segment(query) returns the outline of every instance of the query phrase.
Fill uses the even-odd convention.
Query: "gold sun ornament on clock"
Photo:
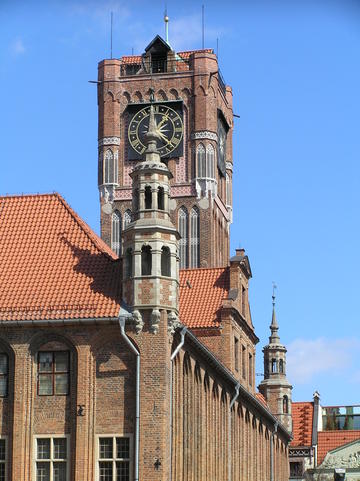
[[[161,157],[167,156],[176,150],[183,138],[183,122],[181,117],[178,112],[166,105],[158,104],[153,104],[157,131],[159,139],[157,143],[157,150]],[[146,106],[134,114],[129,123],[128,132],[128,138],[131,146],[137,154],[141,155],[145,152],[146,146],[145,139],[145,135],[148,131],[149,126],[150,106]]]

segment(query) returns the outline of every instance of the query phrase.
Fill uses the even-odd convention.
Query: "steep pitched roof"
[[[94,318],[115,317],[119,313],[121,280],[120,265],[115,254],[78,216],[59,194],[33,195],[0,197],[0,321],[15,320]]]
[[[360,430],[340,430],[336,431],[324,431],[318,432],[318,443],[317,460],[317,464],[320,465],[326,456],[327,452],[356,440],[360,439]]]
[[[218,327],[220,323],[219,312],[223,299],[228,298],[229,286],[229,267],[223,267],[221,268],[207,268],[185,269],[180,271],[180,321],[189,328],[201,328]]]
[[[313,411],[314,411],[312,402],[293,402],[292,405],[293,431],[293,439],[290,446],[311,446],[312,440],[312,431]]]

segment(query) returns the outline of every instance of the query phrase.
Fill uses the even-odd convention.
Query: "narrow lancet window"
[[[180,268],[188,268],[188,210],[183,206],[179,208],[178,219],[178,228],[180,236],[179,247],[180,264]]]
[[[125,278],[127,278],[127,279],[132,277],[132,250],[133,249],[129,248],[126,250],[125,261]]]
[[[141,269],[142,275],[151,275],[152,269],[152,260],[151,247],[149,246],[143,246],[141,250]]]
[[[119,211],[115,210],[112,215],[111,239],[111,247],[114,252],[119,256],[121,252],[121,215]]]
[[[206,177],[206,160],[205,149],[203,145],[204,144],[199,144],[196,151],[198,177]]]
[[[215,151],[213,146],[209,144],[206,149],[206,174],[205,176],[209,178],[215,178],[215,170],[214,166],[215,158]]]
[[[161,275],[164,276],[170,277],[171,275],[171,256],[169,247],[165,246],[162,247],[161,256]]]
[[[277,363],[276,359],[272,359],[271,362],[271,371],[272,373],[276,373],[277,371]]]
[[[152,207],[152,193],[151,188],[150,186],[146,186],[145,189],[145,209],[151,209]]]
[[[164,188],[162,187],[158,187],[158,209],[160,210],[164,210]]]
[[[127,209],[124,214],[124,228],[125,228],[131,223],[132,219],[132,214],[130,209]]]
[[[289,412],[289,401],[287,396],[285,395],[283,398],[283,412],[284,414],[288,414]]]
[[[103,179],[104,177],[104,184],[115,184],[117,181],[116,176],[117,170],[116,168],[117,166],[115,162],[114,155],[111,149],[108,149],[105,154],[104,162],[103,166],[104,170]]]
[[[199,230],[199,226],[200,216],[199,209],[195,206],[191,209],[190,218],[191,233],[190,244],[190,267],[199,267],[199,249],[200,245]]]

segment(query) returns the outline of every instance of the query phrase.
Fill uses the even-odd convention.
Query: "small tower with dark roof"
[[[169,208],[170,180],[172,176],[166,164],[161,161],[157,148],[157,143],[160,139],[160,134],[156,122],[153,103],[150,106],[148,131],[145,135],[146,149],[143,160],[136,165],[131,174],[133,182],[132,198],[133,206],[133,220],[124,230],[123,279],[123,300],[132,309],[138,333],[147,324],[147,328],[155,334],[159,331],[161,317],[165,322],[171,331],[178,322],[178,290],[179,286],[178,247],[179,235],[171,220]]]
[[[259,386],[259,390],[265,398],[273,414],[277,416],[280,422],[291,432],[292,430],[291,404],[291,397],[292,387],[286,377],[286,354],[287,350],[285,346],[281,344],[278,332],[279,328],[276,317],[275,306],[275,285],[272,300],[273,307],[272,312],[272,319],[270,327],[271,334],[269,338],[269,344],[263,348],[264,358],[264,378]]]

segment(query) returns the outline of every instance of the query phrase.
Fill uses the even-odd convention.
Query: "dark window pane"
[[[129,438],[117,438],[116,441],[116,446],[117,450],[116,455],[117,459],[129,459],[130,455],[129,450],[130,446],[129,442]]]
[[[64,462],[54,462],[53,465],[53,481],[66,481],[66,463]]]
[[[6,459],[6,446],[5,441],[4,439],[0,439],[0,460],[3,461]]]
[[[53,384],[52,386],[53,381],[53,377],[50,373],[50,375],[41,374],[40,376],[39,374],[39,395],[52,395],[53,393]]]
[[[5,481],[5,463],[0,463],[0,481]]]
[[[40,352],[39,355],[39,372],[52,372],[53,354],[54,353],[48,352]]]
[[[38,437],[37,442],[37,459],[50,459],[50,439],[39,439]],[[40,463],[38,464],[42,464],[44,463]]]
[[[36,481],[50,481],[50,463],[38,462],[36,465]]]
[[[69,357],[68,352],[55,352],[55,371],[58,372],[68,372],[69,368]]]
[[[111,462],[100,462],[99,465],[99,480],[102,481],[113,481],[112,475],[113,471],[113,467],[112,469],[113,463]]]
[[[64,395],[68,394],[68,374],[56,374],[55,377],[55,394],[60,395]]]
[[[0,356],[0,374],[2,374],[6,375],[8,372],[8,356],[5,354],[1,353]]]
[[[116,465],[116,481],[129,481],[129,462],[117,462]]]
[[[100,459],[112,459],[113,457],[113,439],[111,438],[101,438],[99,441],[100,447],[100,451],[99,455]]]
[[[67,457],[67,452],[66,439],[64,438],[54,438],[53,441],[53,458],[56,459],[66,459]]]
[[[2,376],[4,375],[0,376],[0,397],[6,397],[8,393],[7,392],[7,376]]]

